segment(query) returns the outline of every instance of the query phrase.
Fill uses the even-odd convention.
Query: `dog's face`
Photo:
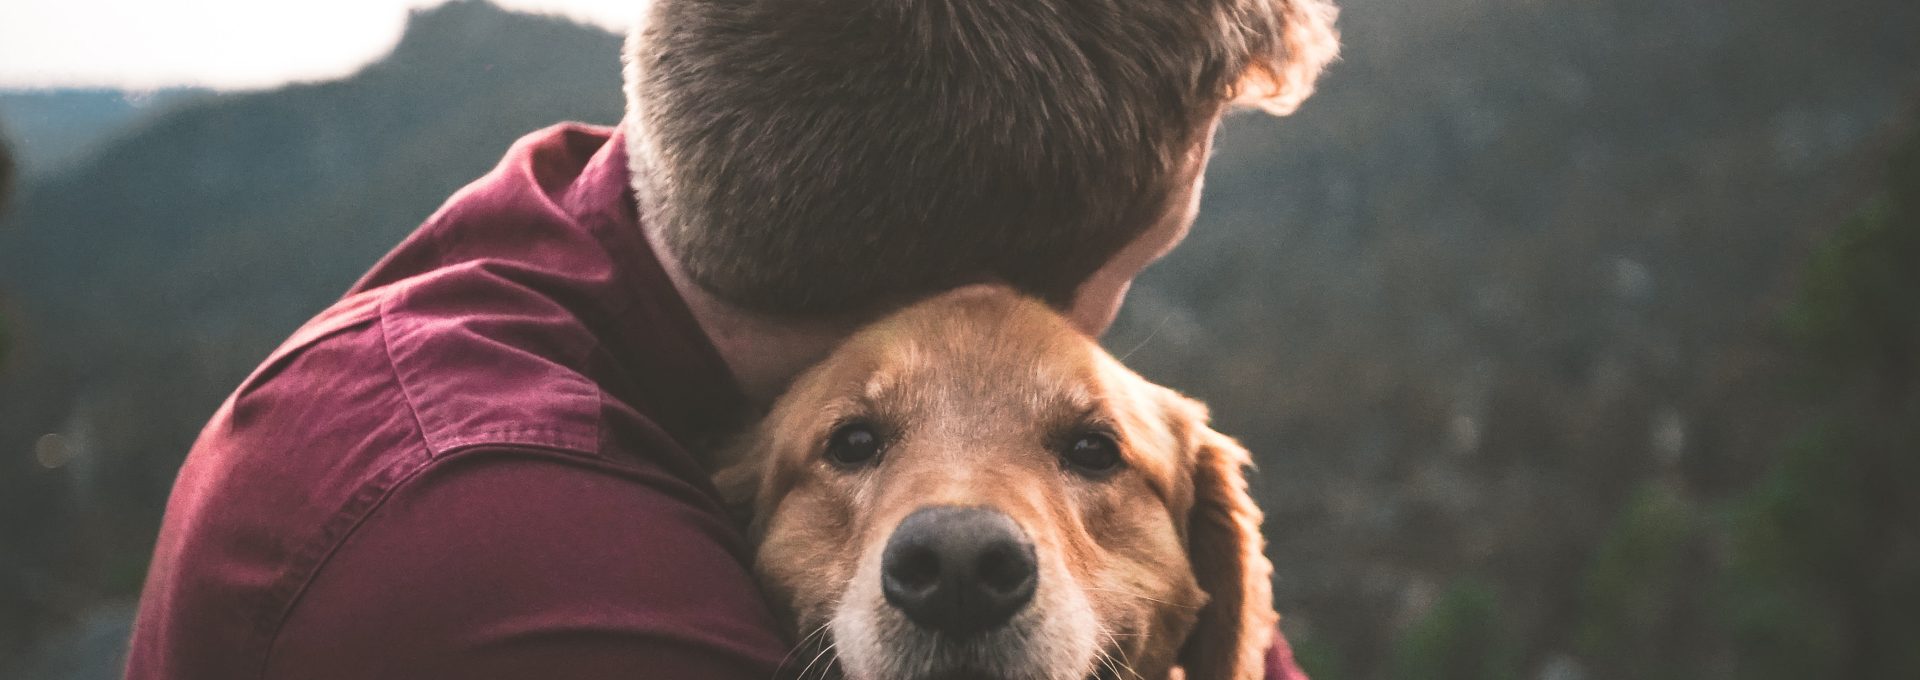
[[[719,477],[729,493],[753,501],[759,577],[803,641],[796,655],[862,680],[1158,678],[1181,665],[1190,679],[1258,677],[1274,621],[1257,521],[1241,477],[1246,452],[1208,428],[1200,405],[1137,377],[1044,306],[1001,290],[973,289],[920,303],[857,334],[831,357],[802,376],[743,445],[744,462]]]

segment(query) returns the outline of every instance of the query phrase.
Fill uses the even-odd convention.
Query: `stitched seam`
[[[632,468],[594,457],[575,458],[580,452],[569,447],[550,447],[535,445],[474,444],[450,449],[437,457],[423,447],[415,451],[423,457],[417,460],[404,460],[385,467],[377,480],[364,486],[328,520],[321,542],[327,546],[304,568],[305,574],[290,592],[260,650],[259,678],[264,680],[270,665],[272,650],[292,611],[321,570],[380,507],[411,482],[440,464],[491,451],[528,456],[537,459],[556,454],[580,462],[592,464],[601,473],[633,473]],[[410,462],[413,467],[401,471]]]
[[[393,345],[390,335],[388,306],[393,302],[393,296],[387,296],[380,302],[378,318],[380,327],[381,351],[387,360],[394,383],[414,420],[418,432],[429,457],[432,457],[434,448],[433,435],[426,427],[414,398],[398,368],[397,361],[393,355]]]
[[[593,447],[585,444],[580,433],[572,429],[548,426],[518,426],[484,430],[442,442],[440,447],[443,451],[436,457],[443,457],[450,454],[455,448],[493,444],[507,446],[531,444],[561,448],[572,452],[592,454],[597,452]],[[524,435],[549,435],[538,439],[521,437]],[[587,437],[594,440],[598,437]]]
[[[423,447],[417,451],[422,458],[397,461],[383,469],[375,481],[366,484],[329,517],[315,543],[325,547],[311,558],[296,565],[304,573],[286,593],[260,649],[259,678],[265,679],[271,660],[272,650],[291,613],[320,570],[375,511],[406,483],[431,467],[434,460],[430,452]],[[410,463],[412,468],[396,473]]]
[[[419,445],[410,456],[381,468],[371,481],[362,485],[325,519],[317,537],[303,544],[302,549],[290,550],[284,577],[266,592],[256,624],[263,634],[255,651],[258,658],[258,677],[265,679],[271,660],[272,650],[292,610],[319,570],[357,528],[404,482],[428,467],[434,458],[425,428],[400,376],[392,355],[386,320],[386,300],[382,300],[377,316],[383,353],[388,360],[394,386],[414,417]]]

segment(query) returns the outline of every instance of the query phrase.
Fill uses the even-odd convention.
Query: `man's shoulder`
[[[598,630],[620,641],[576,677],[634,671],[646,638],[666,636],[681,646],[704,647],[721,641],[753,640],[757,664],[780,643],[747,574],[745,543],[705,483],[644,462],[644,456],[595,456],[543,447],[477,446],[438,456],[403,447],[360,459],[360,467],[333,470],[352,483],[327,484],[323,475],[273,478],[272,466],[200,467],[182,475],[198,475],[210,493],[175,496],[200,508],[171,507],[136,628],[129,677],[256,677],[260,669],[308,677],[314,668],[335,668],[337,677],[359,677],[397,659],[421,664],[419,678],[475,673],[512,626],[540,645],[564,643],[566,631]],[[560,670],[580,660],[543,651],[540,656]],[[703,657],[678,661],[691,664],[731,662]]]
[[[484,282],[491,276],[478,267],[441,271],[348,296],[298,329],[231,393],[203,430],[183,466],[168,509],[167,523],[230,524],[234,534],[272,536],[276,542],[308,533],[296,527],[319,527],[377,499],[406,477],[460,451],[486,447],[542,450],[614,464],[681,452],[671,438],[608,438],[601,433],[608,420],[622,421],[620,429],[648,431],[645,414],[615,405],[588,368],[599,345],[591,333],[537,292]],[[446,310],[435,305],[458,305],[461,297],[487,300],[483,309]]]
[[[373,571],[328,566],[370,533],[438,525],[454,536],[484,529],[468,524],[407,523],[391,513],[431,490],[440,507],[448,521],[486,502],[530,508],[543,480],[563,479],[583,490],[571,497],[600,508],[643,497],[672,498],[682,514],[662,521],[724,517],[699,460],[681,445],[707,416],[732,412],[736,403],[727,372],[669,286],[634,222],[621,147],[597,132],[562,129],[529,136],[493,172],[462,191],[384,259],[344,298],[294,333],[221,405],[182,466],[162,527],[135,637],[136,667],[178,669],[181,662],[257,659],[311,580],[326,572],[400,576],[372,561]],[[497,476],[448,473],[508,464],[528,467],[523,485],[474,484]],[[169,677],[229,677],[222,673],[180,671]],[[599,536],[584,529],[559,533],[587,541]]]
[[[435,456],[474,446],[517,445],[557,448],[590,455],[601,451],[602,404],[608,400],[598,368],[603,343],[571,309],[550,293],[519,281],[512,263],[479,261],[451,267],[368,292],[382,297],[378,319],[382,351],[394,384],[403,397],[424,445]]]
[[[238,445],[264,455],[276,450],[416,452],[430,458],[478,446],[525,446],[567,450],[592,457],[608,446],[601,434],[608,396],[596,372],[601,341],[567,309],[542,292],[514,285],[486,262],[443,270],[349,296],[311,320],[286,340],[231,394],[196,445],[195,450]]]
[[[443,285],[473,286],[462,277],[441,275],[354,294],[305,325],[243,382],[211,419],[181,470],[161,533],[134,652],[166,658],[217,659],[224,654],[259,661],[313,580],[332,571],[375,593],[419,575],[378,566],[406,556],[405,549],[382,550],[367,538],[414,535],[426,550],[436,530],[444,540],[489,532],[499,512],[524,512],[521,536],[541,535],[534,525],[555,516],[527,510],[553,507],[554,489],[571,488],[568,497],[593,507],[629,507],[650,496],[674,498],[695,517],[724,517],[693,457],[639,412],[606,395],[586,367],[598,349],[590,334],[549,314],[546,319],[501,302],[511,291],[494,291],[486,314],[437,314],[420,303]],[[601,544],[623,529],[620,525],[545,521],[555,540]],[[341,569],[332,565],[338,555],[378,555]],[[235,647],[228,652],[189,649],[200,642]],[[498,546],[502,550],[546,551],[550,545]],[[246,625],[219,623],[238,616]],[[513,573],[480,572],[501,579]]]
[[[592,322],[596,307],[578,302],[579,286],[570,281],[557,283],[511,259],[478,257],[349,295],[296,331],[230,396],[197,443],[186,468],[211,467],[260,487],[312,500],[315,511],[336,512],[360,496],[384,492],[400,478],[472,449],[540,451],[611,474],[642,469],[658,471],[698,487],[706,486],[704,470],[643,404],[632,403],[633,382],[609,351],[604,329]]]

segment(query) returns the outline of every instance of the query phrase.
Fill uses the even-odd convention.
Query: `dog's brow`
[[[1073,382],[1065,391],[1067,404],[1079,413],[1080,417],[1084,419],[1103,419],[1105,414],[1111,412],[1107,398],[1093,393],[1084,382]]]
[[[1045,407],[1049,401],[1060,405],[1079,416],[1104,409],[1104,399],[1094,394],[1085,380],[1076,378],[1047,374],[1044,368],[1036,368],[1037,376],[1036,384],[1048,386],[1034,392],[1032,396],[1037,400],[1036,406]]]
[[[861,391],[862,398],[869,401],[879,401],[887,390],[891,387],[892,381],[882,374],[876,374],[865,382]]]
[[[875,404],[861,397],[857,396],[843,396],[829,399],[822,403],[816,412],[821,420],[832,423],[839,424],[870,413],[874,411]]]
[[[913,395],[912,388],[903,386],[898,374],[883,373],[873,375],[859,384],[855,390],[831,400],[825,409],[841,419],[856,417],[871,418],[887,421],[902,416],[906,406],[900,402],[899,397]]]
[[[1085,394],[1078,406],[1072,410],[1071,423],[1074,428],[1092,428],[1111,433],[1118,437],[1122,430],[1112,416],[1105,399]]]

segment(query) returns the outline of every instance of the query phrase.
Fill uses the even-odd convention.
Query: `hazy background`
[[[1221,425],[1255,450],[1284,624],[1315,679],[1855,678],[1920,678],[1920,140],[1920,5],[1909,0],[1454,0],[1345,0],[1346,58],[1294,118],[1234,117],[1221,133],[1200,222],[1190,242],[1143,278],[1108,345],[1144,373],[1212,402]],[[166,491],[191,439],[225,393],[295,326],[328,303],[459,186],[485,172],[515,137],[562,119],[612,124],[620,117],[617,29],[630,0],[512,3],[594,22],[525,16],[473,1],[407,13],[432,2],[64,2],[0,3],[0,130],[22,166],[13,204],[0,221],[0,677],[112,678]]]

